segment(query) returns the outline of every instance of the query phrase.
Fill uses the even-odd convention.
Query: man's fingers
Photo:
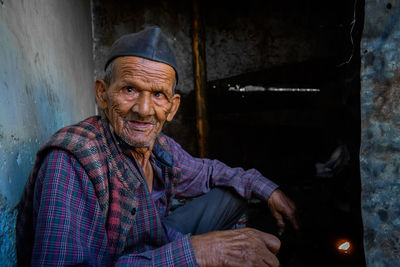
[[[295,228],[295,230],[298,226],[298,224],[297,220],[296,215],[293,210],[284,210],[286,211],[282,212],[283,217],[292,224],[293,228]]]
[[[277,225],[278,229],[278,235],[281,235],[285,230],[285,223],[283,218],[281,214],[277,212],[276,212],[272,214],[276,220]]]
[[[199,235],[195,235],[191,237],[191,240],[196,259],[201,266],[262,266],[266,265],[272,267],[279,267],[279,261],[276,255],[280,248],[280,240],[273,235],[265,233],[255,229],[249,228],[242,228],[242,229],[222,231],[217,231]]]
[[[280,240],[275,236],[270,234],[259,231],[258,233],[266,247],[267,247],[269,251],[276,255],[279,251],[281,244]]]
[[[267,266],[272,267],[279,267],[280,265],[278,258],[274,255],[271,254],[269,257],[265,257],[263,260],[263,264],[264,262]]]
[[[294,216],[288,218],[288,219],[291,223],[293,227],[293,228],[295,231],[299,231],[300,230],[300,226],[299,219],[297,212],[293,215]]]
[[[300,227],[296,206],[292,200],[286,196],[283,192],[278,189],[276,189],[271,195],[268,201],[268,206],[272,214],[275,218],[277,222],[278,230],[279,234],[283,233],[285,229],[285,223],[283,219],[288,220],[293,227],[294,230],[299,231]]]
[[[234,247],[226,253],[224,260],[220,266],[230,266],[234,267],[249,266],[259,266],[278,267],[280,266],[277,256],[264,246],[260,247],[255,247],[251,250],[241,249]]]
[[[268,249],[275,255],[279,252],[281,246],[281,242],[280,241],[277,237],[273,236],[273,239],[270,239],[269,243],[266,244]]]
[[[255,234],[255,237],[259,240],[263,242],[261,243],[260,242],[261,249],[256,251],[258,252],[257,253],[260,258],[259,259],[259,263],[255,265],[257,266],[262,266],[266,264],[267,266],[274,267],[279,267],[279,261],[276,255],[279,251],[281,244],[280,240],[275,236],[271,234],[265,233],[255,229],[248,229],[252,232],[250,232],[250,236],[251,235]],[[261,244],[264,243],[265,247],[264,248]]]
[[[291,223],[294,229],[294,230],[298,231],[300,229],[299,220],[300,222],[296,207],[293,202],[290,201],[288,206],[284,213],[285,218]]]

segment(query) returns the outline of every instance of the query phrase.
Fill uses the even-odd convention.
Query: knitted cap
[[[168,41],[161,31],[160,27],[152,27],[135,33],[124,35],[114,42],[108,54],[104,69],[104,71],[113,59],[122,56],[136,56],[167,64],[174,68],[176,75],[176,82],[178,82],[178,68],[175,54]]]

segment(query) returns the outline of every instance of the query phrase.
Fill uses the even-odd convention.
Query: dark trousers
[[[183,206],[179,207],[174,210],[164,219],[164,223],[176,230],[177,230],[185,234],[190,233],[194,235],[208,232],[216,230],[226,230],[232,228],[246,210],[247,203],[244,199],[231,189],[223,188],[214,188],[210,192],[192,200]]]

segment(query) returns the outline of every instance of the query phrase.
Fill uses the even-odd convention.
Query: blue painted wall
[[[95,104],[93,90],[93,67],[90,1],[36,0],[3,0],[0,4],[0,266],[15,266],[15,222],[16,212],[14,208],[20,198],[25,183],[33,164],[37,149],[57,129],[95,114]]]
[[[400,266],[400,131],[400,18],[400,1],[365,0],[365,23],[361,47],[362,58],[361,63],[361,87],[362,141],[360,155],[360,164],[362,180],[362,206],[364,226],[364,243],[367,266]]]

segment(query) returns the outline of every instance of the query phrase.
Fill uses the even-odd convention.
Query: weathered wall
[[[365,23],[361,48],[362,56],[361,81],[362,91],[361,100],[362,122],[362,139],[360,159],[362,182],[362,204],[364,227],[364,241],[367,266],[400,266],[400,174],[399,170],[400,154],[400,68],[399,64],[400,52],[400,1],[365,0]]]
[[[94,95],[92,92],[93,72],[91,18],[89,1],[12,0],[14,1],[2,0],[0,6],[0,168],[0,266],[9,266],[15,263],[14,241],[15,235],[14,227],[16,212],[13,208],[19,200],[26,180],[33,163],[37,149],[54,131],[63,126],[76,122],[95,113]]]
[[[300,1],[266,1],[250,0],[245,2],[219,1],[200,1],[203,5],[202,14],[206,33],[207,80],[214,80],[269,68],[276,65],[288,64],[323,58],[336,57],[338,61],[344,61],[348,55],[343,52],[343,47],[348,41],[345,31],[344,18],[348,7],[352,7],[352,2],[337,1],[323,6],[314,0]],[[332,16],[335,10],[336,16]]]

